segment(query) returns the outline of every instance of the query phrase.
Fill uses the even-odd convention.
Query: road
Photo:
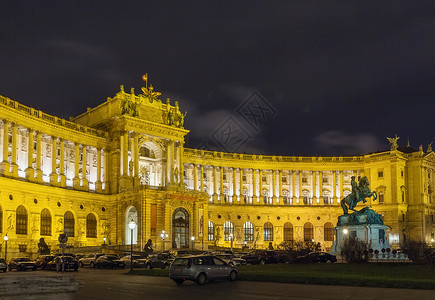
[[[340,300],[372,300],[377,299],[406,300],[410,299],[431,300],[435,299],[435,291],[429,290],[396,289],[382,288],[356,287],[289,284],[260,282],[226,281],[219,281],[207,283],[203,286],[199,286],[192,282],[186,282],[180,287],[166,277],[126,275],[127,270],[113,270],[82,268],[77,272],[67,271],[65,275],[73,276],[83,285],[75,295],[75,300],[102,300],[167,299],[182,300],[187,299],[191,300],[202,299],[212,300],[216,299],[233,300],[263,300],[298,299],[321,300],[329,299]],[[24,276],[53,275],[57,273],[51,271],[21,272],[12,271],[5,273],[0,273],[0,276],[13,276],[17,275]]]

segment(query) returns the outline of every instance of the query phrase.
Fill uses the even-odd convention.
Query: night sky
[[[141,76],[148,72],[149,83],[162,93],[163,103],[169,96],[172,104],[178,99],[181,111],[187,111],[185,127],[191,131],[186,138],[186,147],[247,153],[307,156],[314,155],[356,155],[389,149],[387,137],[400,136],[399,146],[411,145],[416,150],[421,143],[424,149],[435,139],[435,1],[176,1],[106,1],[3,1],[0,5],[0,94],[50,114],[65,118],[77,115],[115,95],[122,83],[128,93],[133,86],[137,94],[144,85]]]

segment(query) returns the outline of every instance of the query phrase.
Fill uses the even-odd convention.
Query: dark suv
[[[183,283],[186,280],[191,280],[202,286],[207,280],[222,279],[227,279],[231,281],[236,280],[238,274],[236,268],[226,263],[222,260],[212,255],[196,255],[194,256],[188,256],[175,258],[169,269],[169,278],[179,285]]]
[[[9,262],[8,266],[8,270],[11,271],[12,269],[16,269],[18,271],[24,271],[28,269],[35,271],[36,269],[36,264],[28,258],[26,257],[22,257],[18,258],[12,258]]]
[[[172,262],[175,258],[174,256],[168,253],[160,253],[156,254],[153,254],[149,255],[146,261],[146,267],[147,269],[158,268],[168,268]]]
[[[277,263],[279,262],[279,258],[278,254],[274,251],[270,250],[255,250],[241,257],[242,258],[246,260],[248,264],[266,264]]]

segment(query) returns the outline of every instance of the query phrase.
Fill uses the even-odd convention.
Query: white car
[[[233,266],[247,265],[247,263],[245,259],[235,257],[230,254],[216,254],[214,255],[230,265]]]

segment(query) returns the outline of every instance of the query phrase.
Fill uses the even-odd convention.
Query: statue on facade
[[[355,208],[358,202],[366,202],[365,198],[373,196],[375,201],[377,199],[377,195],[376,191],[370,191],[368,178],[365,176],[360,179],[358,186],[353,177],[354,184],[352,184],[352,193],[351,193],[341,200],[341,206],[345,215],[348,214],[348,210],[356,211]]]
[[[397,135],[396,133],[395,137],[392,138],[388,137],[387,138],[390,143],[390,150],[396,150],[398,149],[398,145],[397,143],[398,139],[399,139],[401,138],[397,136]]]
[[[144,248],[145,256],[149,256],[148,255],[153,253],[152,242],[152,241],[150,238],[145,245]]]
[[[50,254],[50,250],[44,239],[45,238],[40,238],[38,245],[38,250],[41,256],[42,255],[48,255]]]

